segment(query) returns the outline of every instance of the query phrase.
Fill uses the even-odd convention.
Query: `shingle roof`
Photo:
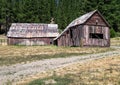
[[[12,23],[12,24],[7,34],[7,37],[23,37],[27,38],[36,37],[57,37],[59,35],[58,30],[58,25],[56,24],[46,24],[32,23]]]
[[[58,38],[66,31],[71,27],[78,25],[83,24],[95,13],[98,12],[104,20],[108,26],[109,26],[109,25],[102,15],[101,15],[99,11],[95,10],[93,11],[92,11],[81,16],[72,21],[64,30],[59,36],[54,39],[55,40]]]

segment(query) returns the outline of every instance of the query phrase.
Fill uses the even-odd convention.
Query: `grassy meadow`
[[[20,63],[24,63],[33,61],[37,60],[46,59],[54,58],[67,57],[80,55],[84,55],[94,53],[98,53],[107,51],[114,50],[110,48],[103,48],[95,47],[91,48],[90,46],[90,48],[86,47],[88,48],[74,47],[65,47],[49,46],[13,46],[1,45],[0,48],[0,66],[4,65],[8,65]]]
[[[30,83],[24,85],[120,85],[120,56],[115,56],[113,57],[105,58],[97,60],[92,61],[85,63],[81,64],[83,63],[78,63],[70,65],[66,67],[60,68],[55,70],[54,73],[51,72],[52,75],[53,73],[53,76],[45,78],[36,79],[36,80],[30,82]],[[50,75],[50,72],[48,72],[48,75]],[[41,76],[40,74],[39,76]]]
[[[120,56],[115,56],[113,57],[103,58],[98,60],[94,60],[86,63],[77,63],[61,68],[60,68],[50,71],[43,73],[38,74],[33,76],[29,79],[29,78],[25,80],[25,82],[19,84],[22,85],[120,85],[120,62]],[[97,47],[93,48],[84,48],[78,47],[76,48],[72,47],[75,49],[82,49],[78,51],[80,52],[84,49],[87,51],[85,52],[90,52],[90,53],[94,52],[94,53],[106,51],[110,50],[112,48],[101,48]],[[120,46],[120,38],[112,38],[111,41],[111,46]],[[59,48],[63,48],[65,47],[61,47]]]
[[[120,37],[115,37],[117,38],[112,38],[111,41],[111,45],[114,46],[120,46]]]
[[[15,64],[20,63],[24,63],[38,60],[45,59],[54,58],[67,57],[80,55],[84,55],[94,53],[107,52],[105,51],[115,50],[111,48],[107,48],[93,47],[82,47],[84,48],[80,47],[65,47],[49,46],[10,46],[3,44],[1,45],[0,46],[0,66],[7,65]],[[111,40],[111,44],[114,45],[120,45],[119,43],[120,39],[120,38],[114,38]],[[5,37],[4,36],[0,36],[0,39],[5,39]]]
[[[107,48],[93,47],[83,47],[85,48],[79,47],[65,47],[49,46],[9,46],[3,43],[4,44],[0,44],[0,66],[7,65],[15,64],[20,63],[25,63],[34,61],[44,59],[56,58],[65,57],[75,56],[80,55],[84,55],[94,53],[107,52],[105,51],[115,50],[111,48]],[[3,35],[0,35],[0,40],[6,39],[7,38]],[[114,42],[116,42],[115,40]]]
[[[105,59],[96,60],[82,64],[81,63],[77,63],[69,66],[57,69],[53,71],[51,71],[35,76],[35,79],[32,79],[32,81],[26,84],[19,84],[22,85],[109,85],[107,84],[114,85],[120,85],[120,77],[119,79],[120,73],[120,63],[119,65],[120,60],[120,56],[116,56],[118,57],[103,58]],[[45,59],[56,58],[67,57],[84,55],[91,54],[95,53],[94,54],[103,52],[115,50],[115,49],[107,47],[65,47],[49,46],[9,46],[5,44],[1,44],[3,45],[0,45],[0,66],[17,64],[20,63],[28,63],[34,61]],[[120,38],[116,37],[118,38],[112,38],[111,41],[111,45],[114,46],[120,46]],[[5,39],[3,38],[5,37],[1,38],[0,39]],[[48,76],[48,75],[52,75],[53,76]],[[41,79],[40,77],[41,75]]]

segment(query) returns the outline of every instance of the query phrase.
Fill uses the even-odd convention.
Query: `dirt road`
[[[6,66],[0,67],[0,85],[6,84],[8,82],[15,82],[13,83],[20,81],[20,80],[25,78],[27,76],[34,75],[38,73],[43,71],[47,71],[53,69],[64,66],[65,65],[72,63],[81,62],[88,62],[88,61],[97,59],[107,57],[115,56],[119,55],[120,57],[120,47],[114,47],[116,46],[112,47],[113,48],[117,49],[115,50],[117,51],[111,51],[103,53],[93,54],[86,55],[82,56],[76,56],[65,58],[61,58],[47,59],[34,62],[23,64],[18,64],[10,66]]]

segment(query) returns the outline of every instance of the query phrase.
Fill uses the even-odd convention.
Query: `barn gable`
[[[92,16],[89,17],[84,24],[91,25],[98,25],[103,26],[110,27],[110,26],[103,16],[101,14],[99,11],[95,11],[93,15],[92,13]]]

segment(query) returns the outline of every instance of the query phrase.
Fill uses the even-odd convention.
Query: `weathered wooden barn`
[[[110,27],[108,23],[98,10],[97,10],[90,12],[78,18],[71,22],[59,36],[54,39],[54,44],[60,46],[94,46],[109,47],[110,45],[110,33],[109,31]]]
[[[10,28],[7,34],[8,40],[8,45],[48,45],[53,44],[53,39],[59,35],[58,30],[58,25],[56,24],[47,24],[31,23],[13,23]]]

